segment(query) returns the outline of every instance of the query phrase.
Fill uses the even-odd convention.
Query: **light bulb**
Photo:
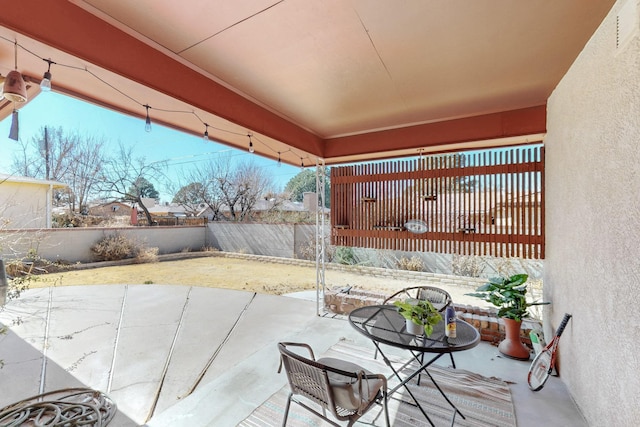
[[[149,105],[145,105],[146,111],[145,130],[147,132],[151,132],[152,129],[151,124],[151,120],[149,114],[149,110],[150,106]]]
[[[248,133],[247,135],[249,139],[249,149],[248,147],[249,153],[254,153],[254,147],[251,138],[251,133]]]
[[[305,168],[304,162],[302,158],[301,159],[301,170],[304,170]]]
[[[41,90],[47,92],[51,90],[51,82],[52,76],[50,71],[51,65],[56,63],[48,59],[43,59],[44,61],[48,63],[48,68],[46,72],[44,74],[43,78],[40,83],[40,86]]]
[[[277,167],[281,167],[281,159],[280,154],[278,151],[278,156]]]
[[[40,86],[41,90],[47,92],[51,90],[51,73],[47,71],[47,72],[44,73],[44,76],[40,83]]]
[[[203,136],[204,141],[209,141],[208,126],[208,124],[206,123],[204,123],[205,127],[205,130]]]

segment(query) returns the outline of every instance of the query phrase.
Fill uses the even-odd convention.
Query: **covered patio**
[[[277,373],[279,358],[276,344],[280,341],[307,342],[319,356],[341,341],[371,349],[372,343],[353,329],[346,319],[312,316],[316,302],[291,296],[276,296],[218,289],[155,285],[102,286],[46,288],[30,290],[18,300],[13,301],[0,316],[0,322],[7,323],[18,317],[22,320],[2,341],[0,356],[6,366],[0,371],[4,392],[0,398],[0,407],[36,394],[39,389],[54,390],[72,387],[86,387],[104,391],[118,404],[118,412],[111,426],[236,426],[272,395],[286,384],[286,375]],[[498,356],[497,348],[483,341],[477,348],[455,354],[457,368],[508,381],[518,427],[546,425],[581,426],[587,425],[560,378],[552,377],[542,391],[534,394],[528,388],[526,380],[527,363]]]
[[[0,71],[4,77],[14,66],[14,48],[20,45],[18,68],[27,82],[29,97],[38,96],[40,79],[51,59],[52,90],[175,128],[246,150],[252,140],[257,154],[292,164],[334,164],[543,142],[545,151],[545,300],[552,302],[545,314],[545,328],[548,336],[567,311],[574,315],[560,349],[563,386],[589,425],[633,425],[640,417],[635,396],[640,395],[640,383],[630,372],[640,371],[636,348],[640,338],[634,307],[640,304],[640,265],[636,259],[640,234],[640,177],[638,173],[640,129],[640,20],[637,0],[574,0],[558,2],[468,1],[387,3],[327,1],[301,4],[289,1],[213,2],[200,0],[187,7],[177,2],[76,0],[66,1],[25,0],[17,4],[3,1],[0,22]],[[537,416],[553,415],[556,401],[546,401],[551,389],[540,394],[523,393],[522,407],[534,405]],[[334,335],[308,334],[318,325],[337,320],[317,319],[305,310],[306,341],[318,339],[319,352],[336,341]],[[0,117],[10,116],[15,105],[2,99]]]

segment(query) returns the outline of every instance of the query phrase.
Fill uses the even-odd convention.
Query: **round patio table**
[[[406,322],[404,317],[398,313],[398,308],[393,305],[377,305],[363,307],[353,310],[349,315],[349,322],[358,331],[370,339],[381,354],[385,362],[401,382],[388,393],[393,393],[402,387],[407,391],[430,424],[434,425],[407,385],[410,380],[422,373],[427,375],[454,410],[452,424],[455,422],[456,413],[465,418],[459,410],[449,399],[426,369],[444,354],[467,350],[477,346],[480,340],[480,334],[474,327],[462,320],[456,318],[456,338],[450,338],[445,335],[445,322],[441,321],[433,327],[433,333],[429,336],[409,334],[406,330]],[[410,351],[413,357],[410,361],[417,360],[421,365],[403,379],[399,372],[410,364],[408,362],[397,370],[380,347],[383,344]],[[425,363],[420,355],[430,353],[436,355]]]

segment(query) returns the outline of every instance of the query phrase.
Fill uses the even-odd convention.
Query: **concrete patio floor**
[[[210,288],[152,285],[110,285],[46,288],[29,290],[18,299],[10,302],[0,316],[0,323],[7,325],[17,322],[6,335],[0,335],[0,360],[4,360],[4,366],[0,371],[0,407],[49,390],[83,386],[105,391],[118,404],[118,413],[110,426],[197,426],[234,426],[286,383],[285,375],[278,373],[277,341],[297,341],[309,343],[317,354],[321,354],[342,338],[363,345],[372,345],[343,319],[316,316],[316,302],[298,298]],[[583,426],[587,425],[560,378],[552,376],[542,391],[535,393],[529,390],[526,383],[527,363],[500,357],[493,346],[482,342],[477,348],[456,354],[456,364],[460,368],[509,381],[519,427],[550,426]]]

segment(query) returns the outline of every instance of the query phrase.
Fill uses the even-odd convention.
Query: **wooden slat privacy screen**
[[[331,168],[331,207],[332,245],[395,250],[540,259],[544,258],[544,147],[537,146],[507,150],[495,150],[469,154],[448,154],[396,161]],[[408,220],[422,225],[424,232],[414,234],[406,229]]]

